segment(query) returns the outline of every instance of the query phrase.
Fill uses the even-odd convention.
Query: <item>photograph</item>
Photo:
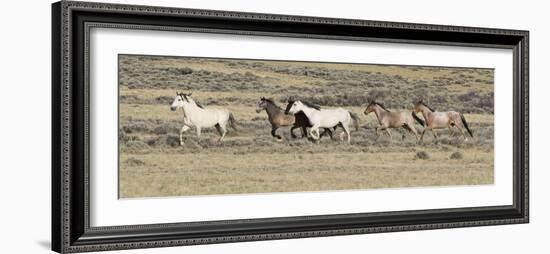
[[[257,59],[244,59],[118,54],[118,150],[119,198],[147,198],[180,196],[341,191],[417,187],[488,185],[494,184],[494,68],[399,65],[372,63],[352,63]]]
[[[196,2],[115,1],[103,4],[100,0],[45,3],[49,8],[33,14],[36,29],[15,28],[33,32],[16,35],[32,43],[47,32],[52,42],[29,47],[24,43],[17,43],[37,61],[28,61],[16,50],[5,51],[15,56],[7,62],[25,64],[6,73],[15,77],[3,87],[22,90],[6,92],[9,127],[10,149],[22,148],[21,157],[7,156],[17,168],[39,169],[50,164],[50,171],[11,170],[9,190],[19,190],[22,184],[50,189],[13,196],[14,204],[26,203],[30,211],[46,211],[30,219],[43,230],[34,231],[35,246],[21,241],[15,245],[63,253],[114,252],[128,250],[176,253],[195,250],[216,253],[282,253],[302,250],[332,253],[347,249],[415,253],[437,253],[451,245],[458,254],[474,249],[486,252],[508,251],[527,246],[542,247],[544,202],[534,202],[532,193],[544,193],[544,175],[531,173],[543,163],[544,139],[544,117],[533,117],[534,111],[544,113],[544,93],[534,91],[545,71],[530,76],[531,69],[544,66],[543,7],[535,6],[536,13],[521,11],[520,19],[510,19],[520,8],[500,4],[498,12],[493,11],[497,3],[484,5],[460,4],[450,9],[431,3],[401,2],[402,8],[384,2],[323,4],[319,2],[258,3]],[[40,143],[50,146],[51,154],[45,157]],[[8,231],[30,231],[19,224]],[[51,120],[51,127],[41,129],[44,118]],[[21,82],[43,88],[35,92]],[[33,135],[45,129],[51,135]],[[41,17],[52,22],[36,22]]]

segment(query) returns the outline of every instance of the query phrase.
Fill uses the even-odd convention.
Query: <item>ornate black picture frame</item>
[[[246,241],[250,241],[418,230],[523,223],[529,222],[529,117],[528,77],[529,67],[529,31],[355,20],[218,11],[110,4],[63,1],[52,5],[52,250],[63,253],[172,246]],[[112,27],[134,29],[174,31],[201,31],[213,33],[220,33],[366,41],[434,45],[450,45],[476,47],[513,49],[513,85],[514,89],[513,114],[513,173],[513,206],[468,207],[464,208],[310,216],[201,222],[103,227],[90,227],[89,220],[90,213],[88,130],[89,126],[88,73],[87,61],[89,52],[87,34],[92,27]]]

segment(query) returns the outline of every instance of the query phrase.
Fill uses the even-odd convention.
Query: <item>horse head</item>
[[[371,101],[366,108],[364,112],[365,115],[368,115],[369,113],[374,112],[376,104],[375,101]]]
[[[173,102],[172,101],[171,107],[170,107],[172,111],[174,111],[178,108],[183,106],[184,103],[189,103],[193,100],[192,99],[190,96],[193,94],[191,93],[187,93],[187,94],[180,92],[176,92],[176,95]]]
[[[284,114],[289,114],[289,111],[292,106],[296,100],[293,95],[287,99],[287,105],[284,112],[286,113]]]
[[[421,99],[417,101],[415,105],[415,112],[421,112],[426,108],[431,111],[434,112],[435,112],[435,110],[427,105],[428,104],[424,103],[422,99]]]
[[[261,97],[257,104],[256,105],[256,113],[260,113],[262,110],[266,109],[266,101],[265,97]]]
[[[170,109],[173,111],[180,107],[183,107],[183,105],[185,98],[185,94],[178,92],[176,92],[176,95],[171,105]]]
[[[298,112],[303,110],[304,106],[304,104],[300,101],[294,101],[291,103],[290,101],[285,111],[285,114],[294,114],[298,113]]]

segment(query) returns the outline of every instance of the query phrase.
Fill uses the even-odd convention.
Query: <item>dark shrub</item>
[[[418,151],[415,155],[414,159],[420,159],[425,160],[430,158],[429,154],[427,152],[423,151]]]
[[[140,166],[145,165],[145,162],[142,161],[138,159],[132,157],[132,158],[127,159],[125,162],[127,165],[134,166]]]
[[[126,133],[144,132],[148,130],[148,125],[143,122],[132,122],[125,124],[122,128],[122,130]]]
[[[452,153],[450,157],[450,159],[454,159],[458,160],[463,158],[463,154],[461,152],[457,151],[457,152]]]
[[[191,68],[185,67],[183,68],[177,68],[175,69],[177,74],[183,75],[187,75],[193,73],[193,70]]]
[[[166,144],[172,147],[176,147],[180,145],[180,143],[179,136],[173,135],[168,135],[166,138]]]
[[[166,134],[168,133],[170,129],[169,127],[165,125],[160,125],[162,126],[158,126],[153,130],[153,134],[154,133],[158,135]]]

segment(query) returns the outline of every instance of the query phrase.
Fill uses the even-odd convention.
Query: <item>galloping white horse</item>
[[[219,141],[222,142],[227,132],[227,124],[229,123],[231,127],[235,130],[237,129],[234,117],[232,113],[226,110],[218,109],[209,109],[204,107],[196,102],[190,97],[192,94],[177,93],[171,106],[171,110],[174,111],[179,107],[183,108],[184,116],[184,125],[181,129],[180,134],[180,145],[184,145],[183,137],[183,133],[190,129],[193,125],[196,128],[197,136],[200,137],[202,128],[216,127],[216,128],[220,135]]]
[[[344,133],[341,133],[340,137],[343,141],[343,135],[347,135],[347,142],[350,143],[350,129],[349,125],[354,121],[355,128],[358,130],[358,119],[357,115],[342,108],[332,109],[322,109],[316,105],[312,105],[308,103],[299,101],[295,101],[286,113],[296,114],[301,111],[307,116],[311,125],[310,133],[314,140],[318,140],[320,136],[319,128],[332,128],[340,125],[344,129]]]

